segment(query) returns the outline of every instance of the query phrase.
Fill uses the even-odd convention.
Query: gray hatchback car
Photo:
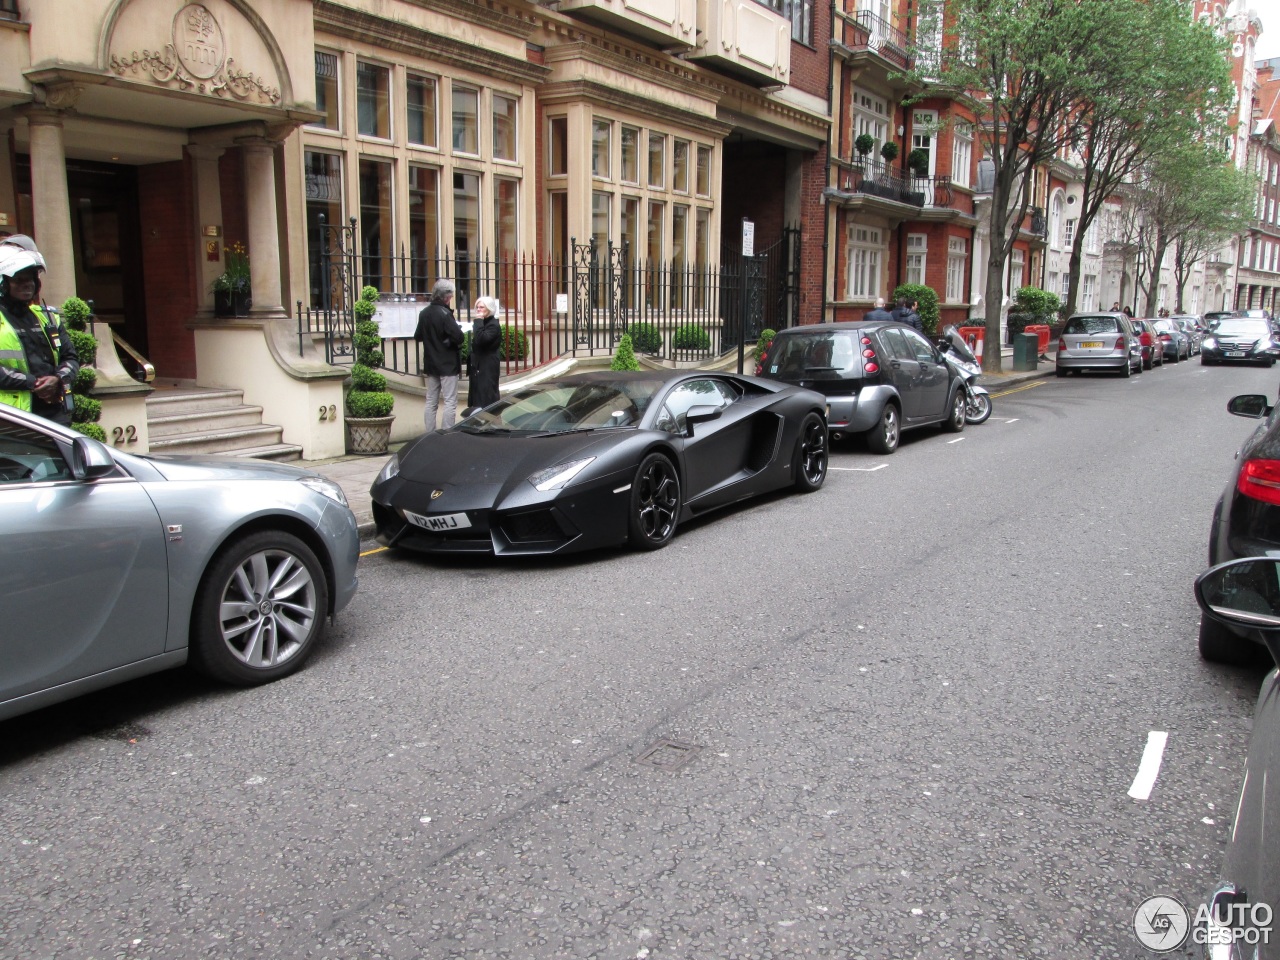
[[[0,576],[6,599],[0,626],[0,719],[186,662],[227,683],[249,685],[277,679],[299,668],[319,640],[326,620],[344,608],[357,590],[358,526],[340,487],[326,478],[286,464],[224,457],[146,457],[127,454],[43,419],[0,404]]]
[[[937,424],[954,433],[964,429],[967,399],[958,375],[944,360],[938,348],[909,324],[884,321],[858,321],[805,325],[780,331],[760,361],[759,376],[801,386],[825,394],[828,402],[828,428],[833,439],[860,433],[873,453],[888,454],[896,451],[902,430]]]

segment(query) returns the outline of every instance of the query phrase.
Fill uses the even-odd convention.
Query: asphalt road
[[[1210,890],[1231,824],[1260,672],[1211,667],[1198,660],[1192,579],[1204,568],[1208,519],[1237,445],[1255,425],[1224,413],[1232,394],[1276,391],[1277,372],[1180,364],[1127,380],[1098,376],[1046,381],[996,399],[993,419],[960,435],[911,433],[890,458],[838,445],[826,487],[812,496],[780,495],[691,524],[657,554],[605,553],[556,562],[435,561],[376,552],[362,560],[361,591],[305,672],[265,689],[232,692],[179,673],[148,679],[0,724],[0,956],[186,958],[1099,958],[1148,956],[1131,933],[1135,908],[1157,892],[1195,904]],[[1169,737],[1149,800],[1127,796],[1151,730]],[[671,769],[636,761],[652,746]]]

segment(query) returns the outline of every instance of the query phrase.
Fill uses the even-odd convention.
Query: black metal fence
[[[743,335],[749,343],[766,327],[777,329],[794,324],[798,310],[799,228],[788,228],[774,246],[754,257],[729,256],[719,265],[693,265],[676,261],[650,264],[633,258],[627,246],[572,243],[573,259],[565,263],[525,256],[506,257],[444,251],[436,258],[413,257],[403,251],[398,257],[373,259],[352,253],[353,227],[328,228],[329,243],[319,258],[312,257],[312,306],[297,303],[299,350],[307,336],[323,341],[328,363],[352,363],[350,340],[353,329],[351,306],[363,285],[379,288],[385,369],[412,376],[421,375],[421,349],[412,338],[418,312],[427,306],[435,278],[446,277],[455,282],[454,310],[464,324],[477,297],[496,297],[504,330],[503,375],[517,374],[563,356],[612,355],[623,334],[630,334],[635,352],[664,360],[695,363],[733,349]]]

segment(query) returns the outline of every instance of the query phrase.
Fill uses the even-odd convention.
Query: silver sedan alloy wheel
[[[227,649],[237,660],[252,668],[270,668],[286,662],[302,649],[311,633],[318,613],[316,585],[306,565],[289,551],[268,549],[250,554],[234,570],[223,588],[218,617],[221,637]]]

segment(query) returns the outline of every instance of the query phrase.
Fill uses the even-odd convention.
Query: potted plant
[[[874,149],[875,139],[870,133],[863,133],[856,138],[854,142],[855,148],[861,157],[866,157]]]
[[[356,356],[351,375],[351,388],[345,397],[347,448],[350,453],[370,455],[385,454],[389,445],[394,397],[387,389],[385,376],[377,372],[384,362],[378,323],[373,318],[377,308],[379,292],[374,286],[364,286],[354,306],[355,330],[353,340]]]
[[[911,151],[908,155],[906,161],[908,167],[916,177],[922,178],[928,176],[929,164],[929,153],[922,149],[916,148]]]
[[[245,317],[252,303],[251,296],[249,258],[244,244],[237,241],[226,246],[224,272],[212,282],[215,302],[215,315],[221,317]]]
[[[880,153],[886,164],[890,164],[899,156],[899,147],[894,141],[887,141],[881,146]]]

